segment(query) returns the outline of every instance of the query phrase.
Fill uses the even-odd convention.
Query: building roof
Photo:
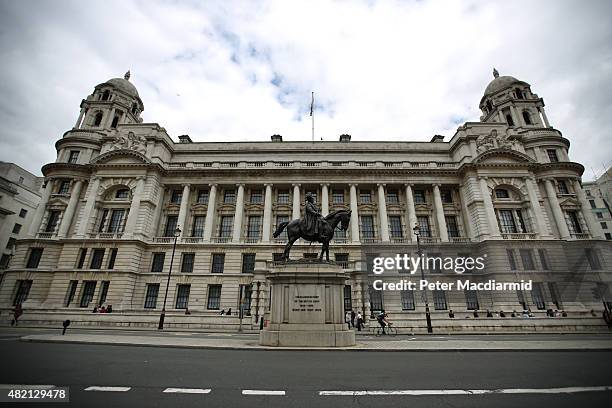
[[[525,82],[518,79],[512,76],[499,76],[498,70],[494,69],[493,72],[494,78],[487,86],[484,93],[485,96],[491,95],[499,91],[512,86],[516,84],[526,84]]]
[[[113,78],[108,80],[103,84],[109,84],[123,92],[134,97],[139,98],[138,92],[135,86],[129,81],[130,75],[130,71],[128,71],[123,78]]]

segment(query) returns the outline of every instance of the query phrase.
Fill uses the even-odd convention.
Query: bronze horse
[[[322,243],[322,248],[319,260],[323,260],[323,255],[326,254],[326,260],[329,261],[329,243],[333,238],[336,227],[340,224],[340,229],[346,231],[350,221],[351,211],[342,209],[333,212],[323,218],[324,221],[321,226],[317,235],[305,236],[302,229],[300,219],[295,219],[291,221],[280,223],[273,235],[276,239],[286,228],[287,232],[288,241],[284,249],[282,260],[289,260],[289,253],[295,241],[300,238],[312,242],[318,242]]]

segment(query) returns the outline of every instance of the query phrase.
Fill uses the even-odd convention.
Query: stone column
[[[605,237],[600,225],[595,219],[591,210],[590,205],[582,188],[578,180],[573,180],[572,183],[578,199],[581,205],[581,210],[584,218],[591,234],[592,238],[604,239]]]
[[[540,113],[541,111],[542,118],[544,121],[545,126],[549,128],[552,127],[550,124],[546,115],[544,107],[543,106],[539,108]]]
[[[160,189],[158,198],[157,203],[155,208],[155,212],[153,216],[153,220],[151,224],[151,237],[156,237],[159,232],[159,222],[161,218],[165,195],[165,185],[160,185],[159,188]]]
[[[85,237],[88,229],[89,223],[91,219],[94,215],[95,203],[97,199],[97,195],[100,184],[101,178],[97,176],[92,176],[91,178],[90,185],[88,191],[87,199],[82,216],[81,222],[78,229],[77,236],[81,237]]]
[[[236,243],[240,242],[242,230],[242,225],[244,210],[244,184],[237,184],[238,189],[236,197],[235,212],[233,229],[232,242]]]
[[[511,114],[513,117],[514,118],[515,126],[519,126],[524,127],[524,124],[522,119],[522,115],[520,115],[519,116],[518,111],[514,105],[512,105],[510,106]]]
[[[265,184],[265,190],[263,222],[262,242],[266,243],[270,243],[271,224],[272,214],[272,184]]]
[[[499,122],[502,123],[506,123],[506,120],[501,109],[499,111],[498,109]]]
[[[109,112],[105,122],[104,123],[104,129],[107,129],[111,127],[112,121],[114,117],[115,110],[114,108],[109,111]]]
[[[207,207],[207,211],[205,221],[203,237],[203,242],[210,242],[212,235],[212,231],[215,217],[216,209],[216,202],[217,188],[217,184],[210,184],[209,197]]]
[[[293,190],[292,215],[292,219],[299,219],[300,217],[301,202],[300,199],[300,184],[292,184]]]
[[[137,184],[132,195],[132,200],[129,211],[125,229],[125,233],[123,234],[123,238],[132,238],[134,234],[137,224],[138,217],[139,217],[141,201],[144,189],[146,177],[144,176],[140,176],[136,178]]]
[[[458,187],[458,193],[461,205],[462,220],[464,224],[465,236],[470,239],[475,238],[475,234],[472,230],[471,220],[471,216],[468,209],[465,195],[463,192],[464,185],[463,184]]]
[[[85,107],[81,108],[80,113],[74,127],[74,129],[79,129],[85,112]]]
[[[46,179],[46,186],[43,192],[40,203],[37,207],[29,229],[29,236],[35,237],[39,230],[41,225],[42,219],[44,215],[48,201],[52,192],[53,184],[51,179]]]
[[[501,235],[494,208],[490,192],[489,191],[486,177],[479,177],[480,188],[482,196],[488,223],[489,230],[489,234],[491,238],[500,238]]]
[[[548,179],[544,179],[545,186],[548,199],[561,239],[566,239],[570,238],[570,233],[558,200],[556,191],[550,178],[546,178]]]
[[[351,240],[353,243],[357,243],[360,241],[359,232],[359,223],[358,208],[357,199],[356,184],[350,184],[350,200],[351,218],[350,222],[351,226]]]
[[[321,186],[322,190],[321,199],[321,214],[326,217],[329,213],[329,194],[328,190],[329,188],[329,184],[322,184]]]
[[[441,199],[440,188],[439,190],[440,184],[433,184],[434,201],[435,213],[439,231],[439,235],[442,242],[448,242],[449,240],[446,222],[444,213],[443,204]]]
[[[64,238],[66,237],[76,209],[80,197],[83,181],[77,178],[71,192],[69,202],[65,210],[59,227],[58,234],[58,238]]]
[[[389,232],[388,219],[386,205],[385,188],[385,184],[378,184],[378,208],[380,227],[381,240],[384,242],[390,242]]]
[[[534,215],[537,231],[541,237],[548,237],[550,236],[549,232],[545,223],[544,216],[539,200],[537,191],[538,187],[533,177],[525,177],[524,179],[527,189],[531,207]]]
[[[412,188],[413,184],[405,184],[406,192],[407,209],[407,213],[408,229],[407,234],[411,239],[414,243],[416,241],[416,237],[414,234],[414,228],[417,224],[417,219]]]
[[[190,193],[190,184],[183,184],[183,191],[181,199],[177,225],[181,230],[180,237],[184,236],[186,227],[187,215],[189,209]]]

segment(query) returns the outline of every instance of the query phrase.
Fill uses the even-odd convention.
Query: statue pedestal
[[[268,274],[272,293],[270,309],[270,323],[260,333],[260,345],[290,347],[294,346],[317,347],[343,347],[355,345],[355,332],[349,329],[344,321],[343,293],[346,277],[340,266],[327,263],[301,262],[297,261],[272,267]]]

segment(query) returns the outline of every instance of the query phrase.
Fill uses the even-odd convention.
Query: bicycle
[[[389,324],[385,327],[384,334],[387,335],[394,337],[398,334],[397,328],[392,325],[393,324]],[[382,327],[378,327],[376,331],[376,336],[378,337],[382,335],[383,335],[383,329]]]

